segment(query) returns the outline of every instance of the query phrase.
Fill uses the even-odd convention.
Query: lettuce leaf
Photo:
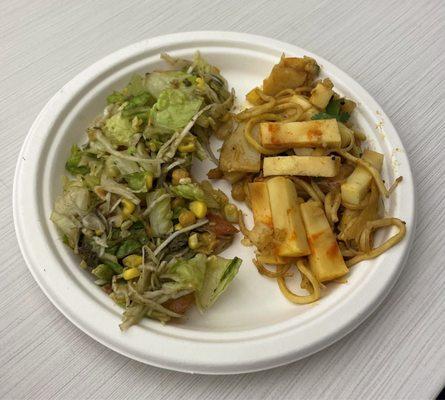
[[[214,304],[219,297],[227,288],[236,275],[242,262],[242,260],[236,257],[234,259],[230,260],[217,256],[212,256],[207,259],[205,276],[202,289],[195,292],[196,303],[201,312],[207,309]]]
[[[157,100],[148,92],[144,91],[139,94],[129,99],[125,107],[122,112],[122,117],[131,119],[136,116],[146,121],[149,115],[150,108]]]
[[[150,115],[154,126],[174,130],[178,130],[184,128],[191,119],[199,110],[202,104],[202,98],[187,95],[178,89],[172,89],[168,88],[161,92],[157,101],[151,110]]]
[[[88,189],[84,187],[71,185],[65,188],[64,192],[58,196],[55,202],[54,210],[56,213],[65,215],[69,217],[74,216],[83,216],[87,214],[89,210],[90,198]]]
[[[196,291],[200,291],[202,289],[203,285],[206,268],[206,256],[202,254],[196,254],[194,258],[187,260],[182,259],[178,261],[171,267],[170,271],[174,280],[181,285],[182,289],[192,289]]]
[[[137,162],[125,159],[112,155],[110,155],[106,160],[106,166],[110,169],[113,165],[114,166],[118,169],[121,175],[126,175],[130,174],[141,171]]]
[[[226,195],[220,189],[215,189],[212,185],[208,180],[205,180],[200,183],[200,187],[201,187],[204,193],[204,200],[209,208],[220,209],[224,207],[224,205],[228,203],[228,199]]]
[[[90,172],[90,168],[86,165],[80,165],[84,154],[77,145],[73,145],[71,149],[70,157],[68,159],[65,165],[65,169],[73,175],[85,175]]]
[[[67,240],[67,244],[72,248],[75,248],[79,238],[79,225],[77,221],[72,217],[53,211],[50,218],[51,220],[57,227]]]
[[[94,189],[100,188],[108,192],[113,193],[130,200],[135,204],[140,204],[140,199],[136,196],[133,193],[126,185],[118,183],[104,174],[101,177],[101,184]]]
[[[116,253],[116,257],[118,258],[122,258],[139,251],[141,249],[142,245],[140,242],[132,238],[125,240],[119,247]]]
[[[179,197],[182,197],[188,200],[195,200],[204,201],[205,196],[203,191],[200,186],[196,183],[190,183],[186,184],[181,184],[174,186],[170,187],[172,193]]]
[[[125,97],[122,93],[114,91],[113,93],[108,96],[107,97],[107,103],[110,104],[115,104],[122,103],[125,101]]]
[[[204,181],[200,184],[197,183],[181,184],[175,186],[171,186],[171,191],[177,196],[182,197],[188,200],[193,200],[204,201],[209,208],[219,209],[225,205],[228,201],[227,196],[221,191],[213,188],[209,181]]]
[[[137,74],[134,74],[126,88],[124,90],[125,94],[129,95],[130,96],[137,96],[144,92],[146,90],[144,84],[144,80],[142,76]]]
[[[128,184],[128,185],[132,190],[145,192],[147,191],[146,186],[146,181],[147,173],[145,172],[135,172],[124,176],[124,178]]]
[[[196,78],[191,75],[181,71],[163,71],[161,72],[153,72],[146,76],[144,86],[147,91],[153,96],[158,99],[161,93],[165,90],[171,88],[178,88],[187,93],[192,93],[194,84]]]
[[[135,133],[132,127],[130,120],[122,116],[121,113],[118,113],[106,120],[105,125],[104,134],[110,141],[113,145],[118,146],[120,145],[129,146],[133,137]]]
[[[170,198],[165,198],[165,199],[157,203],[149,213],[150,226],[152,230],[153,237],[160,237],[169,233],[173,228],[172,218],[172,214],[170,202]],[[158,189],[151,192],[147,195],[147,205],[150,205],[153,201],[157,199],[162,195],[166,194],[166,190],[162,188],[163,189]]]

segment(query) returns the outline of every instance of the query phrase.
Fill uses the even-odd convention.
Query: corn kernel
[[[190,249],[195,249],[199,247],[199,240],[198,235],[199,234],[195,233],[191,235],[190,235],[188,239],[188,245]]]
[[[150,151],[155,152],[159,149],[159,147],[155,142],[151,141],[150,141],[148,145],[148,146],[150,150]]]
[[[130,268],[123,271],[123,278],[126,280],[130,280],[139,277],[140,273],[139,269],[137,268]]]
[[[189,205],[189,209],[193,212],[198,219],[203,218],[206,216],[207,212],[207,204],[202,201],[192,201]]]
[[[179,184],[181,179],[185,178],[189,178],[190,176],[187,170],[181,168],[177,168],[173,170],[172,175],[172,183],[173,185],[177,185]]]
[[[172,208],[181,207],[185,205],[185,201],[184,198],[180,197],[177,197],[172,200],[171,205]]]
[[[179,223],[178,223],[174,226],[174,230],[177,231],[182,229],[184,227]]]
[[[203,88],[205,87],[205,82],[201,77],[197,77],[199,78],[196,78],[196,83],[198,87],[202,89]]]
[[[153,175],[149,173],[148,173],[145,179],[146,186],[147,190],[150,190],[153,186]]]
[[[232,204],[226,204],[224,207],[224,215],[227,221],[234,223],[238,222],[238,210],[236,206]]]
[[[99,229],[96,229],[94,232],[96,236],[98,236],[102,235],[103,231]]]
[[[140,255],[132,254],[125,257],[122,262],[123,262],[124,266],[128,267],[129,268],[133,268],[137,267],[142,264],[142,258]]]
[[[196,148],[195,143],[195,138],[192,136],[186,136],[182,141],[178,147],[178,151],[179,151],[182,153],[189,153],[194,152]]]
[[[190,153],[194,152],[196,148],[195,143],[191,142],[192,143],[182,144],[178,146],[178,150],[183,153]]]
[[[196,222],[196,218],[195,214],[191,211],[187,210],[183,210],[179,215],[178,220],[182,227],[184,227],[192,225]]]
[[[127,199],[123,199],[122,201],[123,207],[123,215],[127,217],[131,215],[134,211],[135,209],[135,205],[131,201]]]

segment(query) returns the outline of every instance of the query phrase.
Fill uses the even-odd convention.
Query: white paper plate
[[[346,74],[325,60],[299,47],[262,37],[238,33],[218,32],[193,32],[176,34],[149,39],[122,49],[103,59],[81,73],[61,89],[45,106],[31,128],[23,146],[16,169],[13,198],[16,232],[24,258],[33,276],[51,301],[74,324],[102,344],[122,354],[145,363],[175,370],[214,374],[221,373],[228,374],[266,369],[300,359],[329,345],[351,331],[375,309],[388,293],[402,269],[414,233],[414,190],[408,159],[394,127],[379,106],[365,90]],[[297,306],[286,301],[280,293],[275,281],[260,276],[251,263],[251,250],[235,243],[226,253],[227,257],[237,255],[244,259],[239,275],[216,305],[203,316],[193,311],[186,322],[164,326],[149,319],[121,334],[118,327],[121,311],[92,281],[91,277],[77,266],[79,261],[61,241],[49,218],[55,197],[60,192],[65,160],[73,143],[85,141],[85,127],[104,107],[106,95],[114,89],[123,87],[132,74],[166,67],[159,58],[160,52],[167,52],[174,56],[190,57],[199,49],[208,61],[218,66],[241,100],[252,86],[260,84],[282,53],[299,56],[308,55],[317,59],[324,73],[333,80],[337,89],[359,103],[356,121],[370,138],[370,146],[385,154],[384,175],[388,182],[400,174],[405,178],[386,206],[387,212],[407,221],[408,235],[404,241],[375,260],[361,263],[352,269],[347,284],[332,284],[317,305]],[[203,177],[208,168],[196,165],[195,169]],[[221,186],[229,194],[229,186]]]

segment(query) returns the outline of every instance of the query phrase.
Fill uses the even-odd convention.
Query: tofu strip
[[[332,177],[336,176],[338,174],[341,162],[340,157],[330,156],[277,156],[275,157],[265,157],[263,163],[263,172],[264,176],[288,175],[303,176]]]
[[[334,119],[326,120],[281,123],[279,122],[264,122],[260,124],[260,137],[262,145],[266,148],[273,149],[281,149],[307,147],[340,148],[341,144],[341,137],[337,121]]]

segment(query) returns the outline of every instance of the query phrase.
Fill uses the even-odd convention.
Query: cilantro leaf
[[[337,99],[331,98],[327,106],[326,107],[326,113],[327,113],[334,116],[338,116],[340,112],[340,99]]]
[[[336,119],[338,121],[343,123],[348,121],[350,117],[350,113],[346,112],[341,112],[341,99],[337,99],[331,98],[331,99],[326,107],[326,111],[315,114],[312,118],[312,120],[332,119]]]

